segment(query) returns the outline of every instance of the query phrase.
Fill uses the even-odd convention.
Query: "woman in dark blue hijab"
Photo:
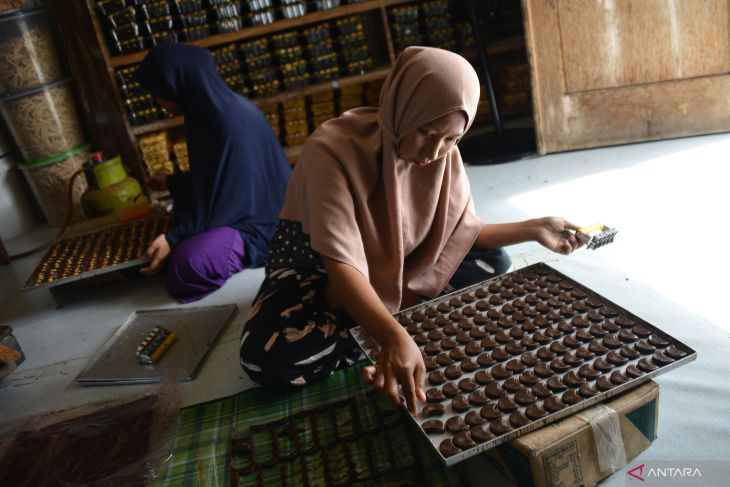
[[[185,212],[189,215],[153,241],[146,254],[151,258],[150,265],[141,271],[148,274],[155,272],[169,255],[167,288],[171,295],[182,302],[195,301],[218,289],[230,276],[244,268],[263,265],[268,253],[268,244],[276,228],[291,170],[279,142],[262,112],[253,104],[230,89],[219,75],[212,55],[207,49],[179,44],[161,44],[150,51],[140,66],[137,78],[165,107],[182,113],[191,172],[167,176],[166,183],[175,203],[177,213]]]

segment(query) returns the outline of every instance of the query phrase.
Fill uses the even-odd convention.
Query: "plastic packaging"
[[[84,136],[79,120],[72,91],[68,80],[62,80],[8,96],[0,99],[0,111],[25,161],[37,161],[68,151],[84,142]]]
[[[138,12],[141,18],[148,20],[167,16],[171,15],[171,5],[165,0],[160,1],[156,1],[152,3],[141,5]]]
[[[48,18],[43,10],[30,10],[0,16],[0,93],[8,93],[31,88],[60,79],[63,75]]]
[[[68,187],[69,181],[73,174],[82,167],[89,157],[89,145],[82,145],[69,151],[44,160],[33,163],[19,164],[44,215],[49,224],[53,226],[61,226],[65,220],[68,204]],[[87,190],[88,186],[84,177],[78,176],[74,183],[72,214],[71,221],[77,221],[84,218],[80,202],[81,195]]]
[[[591,424],[597,455],[599,467],[601,472],[614,472],[626,465],[627,461],[626,451],[623,440],[620,423],[617,412],[613,409],[603,404],[599,404],[591,408],[577,413],[576,416]]]
[[[175,436],[179,412],[179,392],[176,385],[172,382],[163,384],[154,394],[138,394],[117,400],[90,404],[58,412],[39,415],[31,418],[2,436],[0,443],[0,485],[19,487],[47,487],[54,486],[77,487],[118,487],[148,485],[163,475],[172,457],[171,449]]]

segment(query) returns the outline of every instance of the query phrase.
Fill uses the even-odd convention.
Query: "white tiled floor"
[[[698,350],[699,360],[658,378],[662,389],[659,440],[639,458],[694,459],[725,459],[730,451],[730,425],[727,418],[711,426],[711,418],[726,418],[728,391],[723,354],[730,343],[730,332],[726,304],[730,266],[727,257],[728,228],[726,214],[730,206],[726,161],[730,148],[730,133],[551,155],[499,165],[467,167],[478,213],[488,221],[503,222],[550,214],[561,215],[581,225],[600,222],[620,229],[614,244],[596,251],[581,250],[566,258],[551,254],[535,244],[522,244],[509,249],[518,267],[543,260]],[[38,255],[0,268],[0,323],[12,325],[28,358],[17,372],[0,384],[0,408],[4,422],[31,413],[118,395],[139,390],[141,386],[82,388],[73,381],[88,359],[135,309],[179,306],[165,294],[161,278],[96,290],[73,297],[62,309],[56,309],[47,290],[21,294],[18,289],[37,263]],[[230,395],[252,385],[237,365],[237,343],[240,330],[263,273],[260,269],[243,271],[218,291],[197,305],[236,303],[240,310],[196,380],[182,386],[184,404],[192,404]],[[42,230],[7,243],[11,253],[42,237]],[[624,477],[615,474],[608,482],[623,485]],[[697,404],[702,404],[708,415],[696,415]]]

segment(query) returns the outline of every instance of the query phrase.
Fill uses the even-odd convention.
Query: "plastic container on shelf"
[[[82,168],[84,163],[88,160],[90,153],[90,144],[84,144],[49,158],[28,163],[19,163],[18,167],[22,170],[41,209],[48,223],[53,226],[59,226],[64,223],[68,206],[68,188],[69,182],[74,173]],[[84,218],[80,202],[82,194],[89,188],[85,179],[82,174],[75,178],[73,195],[71,223]]]
[[[31,204],[30,195],[19,171],[15,166],[15,159],[11,156],[0,157],[0,223],[0,239],[8,241],[31,230],[36,225],[36,219]]]
[[[35,161],[48,158],[56,154],[63,153],[79,145],[83,144],[85,140],[76,109],[74,97],[68,80],[62,80],[0,98],[0,112],[22,156],[25,161]]]
[[[36,87],[43,84],[52,82],[63,77],[63,72],[56,48],[49,18],[43,10],[20,11],[0,16],[0,93],[9,93]]]

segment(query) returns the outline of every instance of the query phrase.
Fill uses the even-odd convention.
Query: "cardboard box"
[[[592,486],[621,468],[649,446],[656,437],[658,416],[659,388],[655,382],[651,381],[640,386],[569,417],[494,448],[487,453],[503,473],[518,486],[555,487]],[[607,428],[613,423],[614,429]],[[590,415],[594,416],[589,423]],[[600,440],[597,446],[596,437]]]

